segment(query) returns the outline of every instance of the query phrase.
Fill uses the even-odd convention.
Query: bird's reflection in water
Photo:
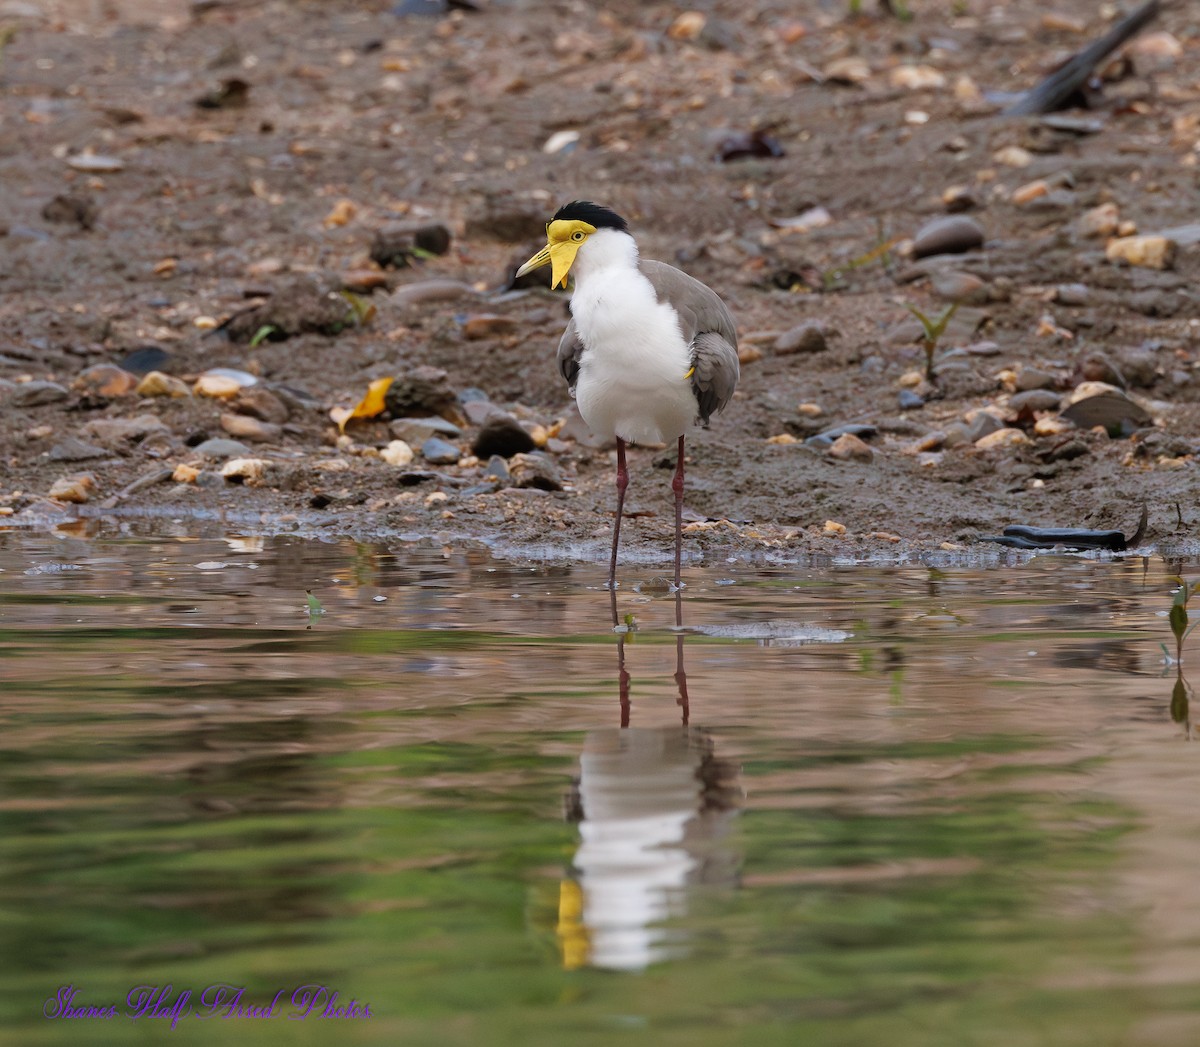
[[[593,730],[585,738],[578,781],[568,797],[567,816],[579,825],[580,842],[574,857],[572,875],[561,884],[557,930],[565,968],[586,966],[633,971],[686,952],[686,935],[666,922],[686,915],[689,894],[701,885],[729,888],[736,884],[740,859],[731,842],[731,825],[741,793],[737,766],[716,756],[714,739],[705,729],[690,726],[683,634],[677,637],[676,681],[682,724],[663,728],[631,727],[630,675],[626,667],[625,633],[618,632],[618,687],[620,702],[620,727]],[[681,601],[676,593],[676,625],[682,625]],[[617,622],[615,595],[611,606]]]

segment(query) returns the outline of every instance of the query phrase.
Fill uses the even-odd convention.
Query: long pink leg
[[[681,588],[681,554],[682,532],[682,517],[684,482],[684,435],[678,438],[677,466],[672,483],[675,502],[675,574],[674,583],[677,590]]]
[[[610,590],[616,588],[616,570],[620,530],[623,512],[623,506],[626,489],[628,485],[628,474],[626,460],[626,447],[625,442],[619,435],[616,439],[617,451],[617,472],[616,476],[617,498],[617,506],[614,524],[609,576],[608,583]]]

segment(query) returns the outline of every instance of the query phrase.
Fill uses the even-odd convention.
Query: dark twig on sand
[[[1102,37],[1080,52],[1035,87],[1024,93],[1005,110],[1005,115],[1029,115],[1049,113],[1065,108],[1070,98],[1084,86],[1098,64],[1112,52],[1138,33],[1158,16],[1160,5],[1159,0],[1150,0],[1115,25]]]

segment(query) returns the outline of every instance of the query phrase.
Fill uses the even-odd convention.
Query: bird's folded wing
[[[691,378],[698,405],[698,417],[705,424],[712,414],[720,412],[731,399],[739,377],[736,331],[732,315],[722,299],[708,286],[666,263],[646,260],[640,262],[640,269],[654,287],[657,299],[676,310],[684,339],[691,347],[693,368]]]
[[[560,341],[557,353],[557,361],[560,372],[573,393],[576,384],[580,368],[580,360],[584,350],[584,345],[577,332],[574,319],[571,319]]]
[[[697,335],[692,345],[693,361],[692,386],[698,405],[698,418],[706,425],[711,415],[722,411],[732,397],[739,377],[739,361],[736,348],[717,332],[703,332]]]

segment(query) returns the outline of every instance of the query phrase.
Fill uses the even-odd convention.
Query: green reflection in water
[[[576,843],[575,830],[556,816],[571,762],[501,745],[424,744],[264,762],[246,761],[226,778],[121,779],[121,789],[81,789],[78,808],[5,812],[6,863],[0,887],[6,942],[4,1024],[26,1043],[82,1043],[80,1025],[34,1018],[29,1009],[69,978],[89,1000],[122,1003],[129,988],[142,982],[200,989],[218,980],[246,986],[248,997],[265,1004],[278,989],[318,981],[369,1002],[376,1016],[370,1022],[226,1022],[254,1042],[437,1043],[731,1043],[906,1044],[1118,1043],[1135,1010],[1134,993],[1086,989],[1090,976],[1123,966],[1130,951],[1130,930],[1103,905],[1104,875],[1126,823],[1121,811],[1080,794],[988,789],[995,770],[963,775],[955,799],[893,795],[884,811],[837,793],[800,809],[748,809],[738,820],[744,882],[736,891],[699,891],[679,927],[691,954],[636,975],[562,969],[554,932],[556,898]],[[1031,740],[996,736],[941,745],[868,746],[746,765],[742,781],[751,796],[776,768],[920,759],[948,753],[1019,755]],[[121,1043],[167,1034],[157,1023],[85,1022],[86,1042]],[[191,1018],[170,1034],[181,1043],[209,1042],[214,1030]]]

